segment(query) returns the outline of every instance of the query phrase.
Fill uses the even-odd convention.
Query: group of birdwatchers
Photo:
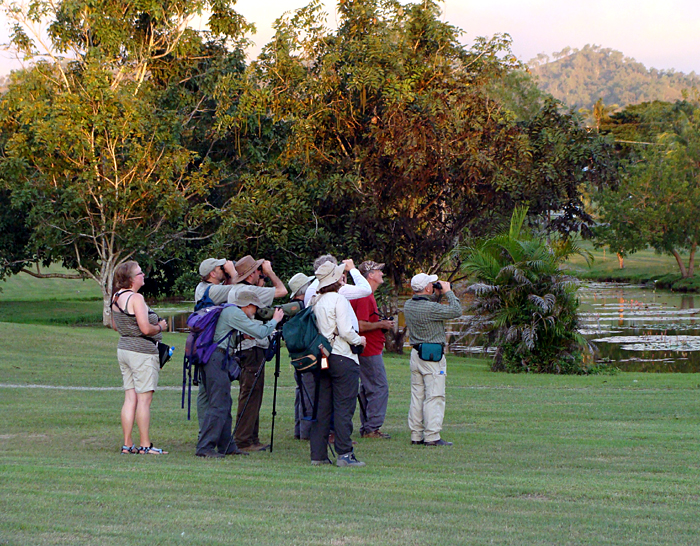
[[[212,356],[199,371],[198,413],[199,431],[195,454],[200,457],[222,458],[228,455],[245,455],[270,449],[260,438],[259,415],[263,398],[265,362],[271,340],[285,313],[277,307],[269,321],[256,319],[258,309],[272,307],[275,299],[287,297],[304,307],[312,306],[319,331],[333,347],[319,372],[300,374],[295,399],[295,438],[309,441],[311,465],[333,464],[328,455],[328,446],[334,446],[337,466],[359,467],[366,464],[356,458],[353,447],[353,420],[358,400],[360,405],[360,437],[389,441],[390,435],[382,431],[389,397],[389,386],[382,355],[385,341],[384,331],[394,328],[394,320],[381,316],[373,293],[383,282],[383,264],[365,260],[357,268],[350,258],[339,263],[331,254],[315,259],[312,277],[299,272],[288,280],[289,290],[274,272],[270,261],[246,256],[236,261],[208,258],[199,265],[200,282],[195,289],[195,308],[226,303],[219,317],[213,339],[220,341]],[[121,263],[115,272],[111,311],[113,328],[120,334],[117,351],[125,393],[121,416],[124,439],[121,453],[168,454],[152,444],[149,433],[150,408],[160,369],[157,345],[168,324],[149,308],[139,291],[146,278],[137,261]],[[413,445],[452,446],[440,436],[445,411],[446,347],[445,321],[461,316],[461,305],[448,282],[421,272],[411,279],[412,298],[406,301],[403,310],[412,348],[410,357],[411,391],[408,421]],[[238,405],[234,422],[229,356],[235,352],[240,369]],[[132,441],[133,422],[138,425],[139,447]]]

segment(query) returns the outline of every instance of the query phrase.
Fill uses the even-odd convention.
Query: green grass
[[[493,374],[484,360],[449,357],[444,437],[456,443],[453,448],[434,449],[411,445],[406,420],[409,396],[408,356],[386,358],[391,391],[385,430],[393,435],[391,441],[359,440],[355,452],[368,466],[359,470],[309,466],[308,444],[293,440],[293,380],[285,358],[279,388],[274,452],[212,461],[195,458],[196,419],[188,422],[180,408],[181,358],[184,335],[169,334],[166,339],[178,347],[177,356],[163,371],[153,406],[152,438],[171,453],[165,457],[121,456],[119,412],[123,396],[115,356],[116,334],[106,329],[0,323],[0,545],[156,544],[379,545],[486,544],[695,544],[700,530],[697,484],[700,474],[698,395],[700,375],[621,373],[612,376],[570,377]],[[261,426],[263,440],[269,436],[274,367],[268,365]],[[9,384],[90,387],[96,390],[13,387]]]
[[[683,291],[700,291],[700,277],[696,276],[691,279],[681,279],[680,272],[676,260],[671,255],[659,254],[649,249],[632,254],[624,259],[624,269],[620,269],[618,260],[616,255],[607,251],[594,249],[590,242],[582,242],[583,248],[589,251],[593,257],[593,261],[589,265],[583,256],[574,256],[568,263],[572,273],[580,278],[589,280],[645,283],[657,281],[657,287]],[[687,266],[688,257],[687,253],[682,253],[683,260]]]

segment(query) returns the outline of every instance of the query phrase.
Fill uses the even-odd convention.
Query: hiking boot
[[[425,443],[425,441],[423,440],[412,440],[411,443],[413,445],[424,445]]]
[[[241,451],[248,452],[254,452],[265,451],[269,449],[270,445],[268,444],[263,445],[258,443],[259,444],[255,444],[248,446],[240,448]]]
[[[426,446],[453,446],[453,442],[448,442],[442,439],[437,439],[439,440],[428,442],[424,442],[425,447]]]
[[[311,461],[311,465],[316,466],[324,465],[328,465],[332,464],[331,460],[327,458],[323,460],[313,460]]]
[[[345,467],[349,466],[356,467],[364,467],[365,463],[357,460],[353,452],[344,454],[338,457],[336,464],[339,467]]]
[[[364,438],[386,439],[390,439],[392,437],[388,434],[384,433],[383,432],[379,430],[374,431],[361,433],[361,437]]]
[[[225,456],[224,454],[214,451],[207,451],[205,452],[200,452],[196,453],[197,458],[198,457],[209,458],[224,458]]]
[[[225,452],[225,455],[249,455],[249,453],[242,451],[234,444]]]

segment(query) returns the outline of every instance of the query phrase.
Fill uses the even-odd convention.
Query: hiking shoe
[[[205,452],[201,452],[197,453],[196,454],[197,457],[210,458],[223,458],[226,456],[222,453],[221,453],[214,451],[209,451]]]
[[[411,443],[413,445],[424,445],[425,443],[425,441],[423,440],[412,440]]]
[[[242,451],[234,444],[225,452],[225,455],[249,455],[249,453]]]
[[[324,465],[328,465],[332,464],[331,460],[327,458],[323,460],[311,460],[311,465],[316,466]]]
[[[374,431],[361,433],[361,437],[364,438],[387,439],[389,439],[392,437],[390,435],[383,432],[379,430]]]
[[[364,467],[365,463],[357,460],[353,452],[344,454],[338,457],[336,464],[339,467],[345,467],[349,466],[356,467]]]
[[[255,444],[248,446],[240,448],[238,448],[242,451],[247,452],[254,452],[265,451],[269,449],[270,445],[268,444],[262,445],[264,444]]]
[[[428,442],[424,442],[425,447],[426,446],[453,446],[453,442],[448,442],[442,439],[437,439],[439,440]]]

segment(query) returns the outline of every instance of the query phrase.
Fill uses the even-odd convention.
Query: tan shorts
[[[118,359],[123,378],[124,390],[135,389],[135,392],[140,394],[151,391],[155,391],[158,381],[160,367],[158,355],[147,354],[121,349],[117,349]]]

